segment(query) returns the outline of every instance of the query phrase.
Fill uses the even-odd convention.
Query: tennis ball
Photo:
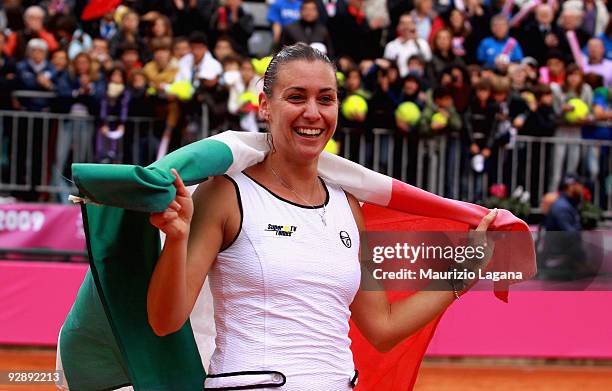
[[[339,151],[339,148],[337,143],[334,139],[330,139],[327,143],[324,149],[324,151],[326,151],[337,155]]]
[[[336,73],[336,77],[338,85],[338,86],[343,87],[345,82],[345,76],[343,72],[337,71]]]
[[[368,110],[368,106],[366,100],[362,97],[358,95],[354,94],[349,96],[342,102],[341,109],[342,113],[346,118],[350,120],[354,120],[361,116],[365,116]]]
[[[257,111],[258,107],[258,97],[255,93],[247,91],[243,93],[239,96],[240,105],[243,112]]]
[[[587,104],[582,100],[577,98],[572,98],[567,103],[572,106],[573,106],[573,110],[565,113],[565,117],[566,121],[570,123],[574,123],[587,117],[589,113],[589,108]]]
[[[253,58],[251,61],[255,70],[258,75],[263,76],[265,73],[272,59],[272,57],[271,56],[267,56],[260,59]]]
[[[395,117],[400,121],[411,126],[415,125],[419,121],[421,114],[419,107],[415,103],[411,102],[402,102],[397,108],[395,112]]]
[[[181,100],[187,100],[191,99],[194,93],[194,89],[190,82],[184,81],[176,81],[169,86],[168,92],[172,94],[177,96]]]
[[[446,116],[439,112],[435,112],[437,113],[434,113],[431,119],[431,123],[434,124],[438,124],[443,126],[441,127],[445,127],[448,123],[448,119]]]

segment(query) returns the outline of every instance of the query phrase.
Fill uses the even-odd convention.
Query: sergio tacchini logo
[[[352,244],[351,238],[350,238],[349,234],[345,231],[340,231],[339,234],[341,240],[345,247],[350,248]]]

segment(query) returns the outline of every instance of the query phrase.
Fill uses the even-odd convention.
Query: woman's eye
[[[294,101],[298,101],[303,99],[302,96],[298,95],[290,95],[288,98],[288,100]]]
[[[332,103],[334,100],[334,98],[330,96],[324,96],[320,98],[321,101],[325,103]]]

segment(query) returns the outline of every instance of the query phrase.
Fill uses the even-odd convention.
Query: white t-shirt
[[[431,60],[432,56],[429,45],[426,40],[419,38],[412,40],[402,41],[402,38],[397,38],[385,45],[384,58],[397,62],[399,72],[401,77],[405,77],[408,73],[408,59],[414,55],[421,55],[427,62]]]

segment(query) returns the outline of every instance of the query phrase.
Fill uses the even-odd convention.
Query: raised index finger
[[[189,192],[183,182],[177,170],[173,168],[172,167],[171,171],[175,177],[174,186],[175,186],[177,190],[177,194],[181,196],[190,196]]]

